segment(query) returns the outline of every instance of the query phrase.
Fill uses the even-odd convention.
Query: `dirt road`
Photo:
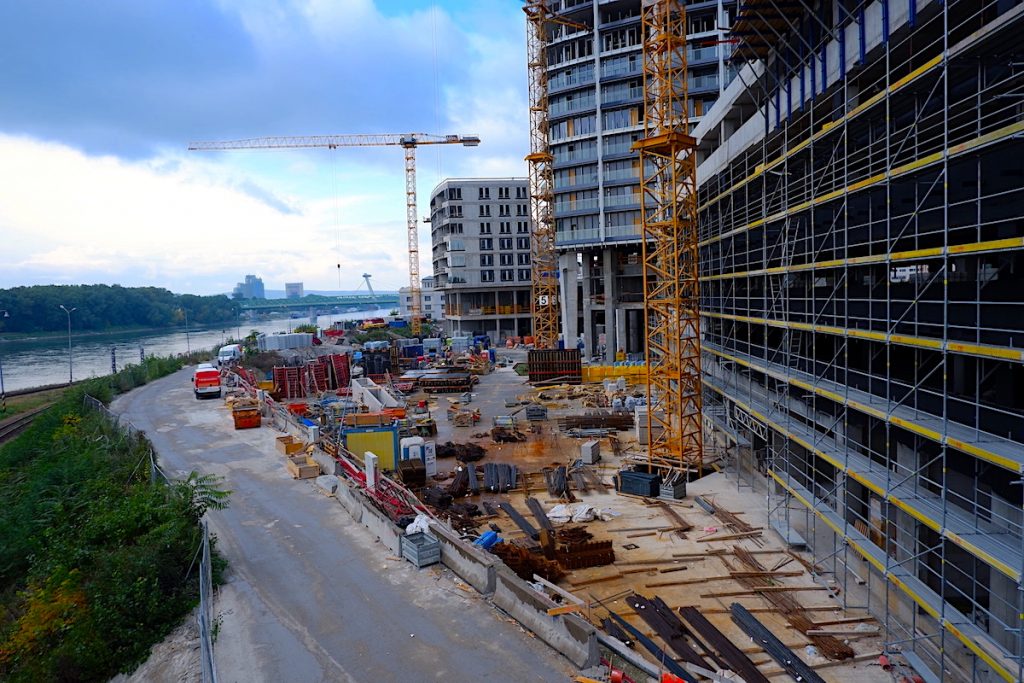
[[[172,476],[182,476],[191,470],[222,475],[233,492],[229,509],[209,514],[220,549],[232,565],[228,583],[219,591],[217,609],[222,619],[215,651],[219,676],[223,682],[404,681],[565,681],[572,672],[571,665],[496,611],[473,591],[460,589],[448,573],[437,567],[419,570],[396,558],[350,518],[334,500],[316,493],[309,482],[291,480],[272,444],[277,433],[269,428],[235,431],[221,401],[197,401],[191,393],[189,369],[117,398],[112,408],[148,434],[157,449],[162,467]]]

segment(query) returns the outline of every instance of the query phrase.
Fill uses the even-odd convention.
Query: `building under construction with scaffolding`
[[[698,174],[705,418],[728,453],[740,486],[767,487],[772,524],[790,543],[808,545],[822,571],[834,575],[849,606],[866,606],[883,621],[887,647],[901,652],[931,680],[1022,680],[1024,536],[1022,525],[1024,446],[1024,129],[1024,6],[1013,0],[749,0],[741,2],[730,32],[738,74],[693,132],[700,141]]]

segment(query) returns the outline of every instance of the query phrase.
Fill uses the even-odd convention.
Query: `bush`
[[[182,360],[152,358],[109,377],[92,380],[73,387],[18,438],[0,449],[0,596],[0,679],[15,681],[57,680],[74,681],[106,680],[119,671],[129,671],[145,659],[152,645],[163,639],[197,603],[198,573],[192,563],[201,540],[200,519],[208,508],[224,506],[227,493],[218,489],[218,480],[192,474],[185,482],[150,484],[148,463],[151,447],[144,437],[127,435],[98,412],[83,408],[86,393],[106,402],[118,393],[182,368]]]

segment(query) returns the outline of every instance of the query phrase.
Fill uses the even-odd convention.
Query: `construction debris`
[[[480,460],[486,455],[486,449],[475,443],[467,443],[463,444],[450,441],[436,446],[436,457],[441,458],[453,457],[462,462],[472,462]]]
[[[534,573],[551,582],[556,582],[563,577],[564,573],[557,563],[542,556],[533,554],[528,550],[512,543],[504,542],[493,545],[490,552],[498,557],[519,577],[527,581],[531,581]]]

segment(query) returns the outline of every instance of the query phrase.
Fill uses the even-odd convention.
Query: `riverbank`
[[[86,338],[93,339],[130,334],[148,335],[146,334],[176,333],[185,334],[185,326],[153,327],[124,326],[126,327],[113,327],[103,330],[92,330],[84,331],[72,330],[73,339]],[[0,336],[0,344],[41,341],[47,341],[57,339],[67,339],[67,329],[57,331],[33,333],[6,333]],[[218,323],[206,324],[199,326],[190,326],[187,332],[192,333],[214,330],[237,330],[236,320],[226,320]]]

